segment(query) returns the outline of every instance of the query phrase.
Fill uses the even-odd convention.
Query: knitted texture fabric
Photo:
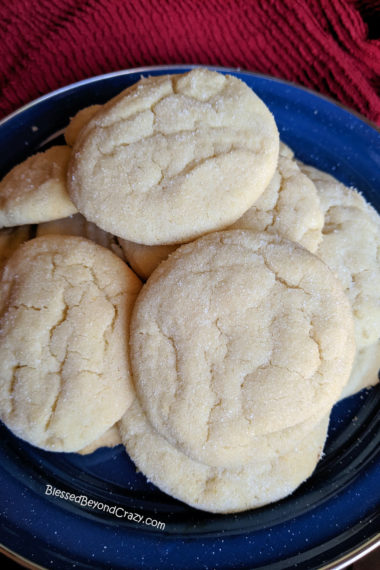
[[[59,87],[84,78],[116,70],[148,65],[186,63],[238,67],[286,79],[326,94],[380,124],[380,41],[377,36],[380,8],[380,0],[112,0],[0,0],[0,116],[4,116],[24,104]]]

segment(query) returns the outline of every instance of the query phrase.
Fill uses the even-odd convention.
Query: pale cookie
[[[324,419],[295,449],[271,462],[254,462],[232,469],[210,467],[191,459],[173,446],[153,429],[142,410],[136,398],[128,411],[119,423],[119,427],[122,439],[127,451],[139,470],[143,472],[149,481],[160,488],[164,492],[196,508],[215,513],[231,513],[259,507],[278,500],[290,494],[312,474],[322,453],[327,432],[328,418]]]
[[[66,128],[64,132],[65,143],[66,142],[68,146],[72,147],[75,143],[81,130],[94,116],[99,110],[103,106],[99,105],[92,105],[81,110],[71,119],[69,124]]]
[[[124,260],[123,252],[115,237],[99,228],[94,224],[88,221],[80,214],[75,214],[69,217],[39,224],[37,228],[36,237],[48,235],[57,235],[78,236],[87,238],[96,243],[111,250],[119,257]],[[102,447],[113,447],[121,443],[117,426],[115,425],[110,428],[101,436],[78,452],[83,455],[92,453]]]
[[[276,459],[280,456],[290,452],[309,434],[310,434],[321,420],[324,414],[319,412],[302,422],[280,430],[252,438],[249,446],[244,451],[244,463],[248,463],[256,461],[272,461]],[[206,458],[205,464],[209,463]],[[223,466],[228,467],[228,464]]]
[[[322,231],[324,219],[317,191],[313,183],[300,169],[293,157],[292,151],[284,144],[280,142],[280,152],[278,165],[275,173],[269,185],[251,208],[228,229],[246,229],[256,231],[266,231],[279,234],[286,238],[299,243],[311,251],[315,252],[322,238]],[[173,245],[148,246],[121,239],[118,240],[122,248],[126,259],[132,268],[142,279],[146,280],[157,266],[173,251],[179,246]]]
[[[38,237],[46,235],[68,235],[84,237],[114,252],[119,257],[124,260],[124,256],[123,251],[116,238],[112,235],[99,228],[94,224],[88,221],[80,214],[75,214],[75,215],[61,219],[43,223],[38,225],[36,235]]]
[[[78,452],[79,454],[84,455],[90,454],[103,447],[114,447],[122,443],[117,423],[110,428],[101,436]]]
[[[376,211],[370,206],[358,192],[345,186],[333,177],[312,167],[300,166],[303,170],[314,182],[318,191],[325,217],[325,224],[323,230],[323,239],[317,251],[317,255],[321,257],[336,274],[341,281],[351,303],[354,316],[356,343],[358,349],[374,344],[380,337],[380,296],[379,292],[380,274],[380,218]]]
[[[42,222],[69,216],[77,211],[67,192],[66,183],[67,166],[71,152],[70,148],[66,146],[53,146],[46,151],[32,156],[12,169],[0,183],[0,227],[7,227],[25,224]]]
[[[250,443],[249,449],[247,452],[246,460],[269,460],[274,458],[291,450],[309,432],[310,432],[321,419],[320,413],[302,423],[287,429],[255,438]],[[165,260],[178,246],[146,246],[120,239],[118,239],[127,260],[131,267],[142,279],[146,280],[161,261]]]
[[[19,247],[4,268],[0,285],[0,360],[2,364],[0,374],[0,418],[17,436],[41,448],[54,451],[77,451],[91,443],[115,423],[125,411],[134,397],[127,347],[130,314],[141,283],[130,269],[113,253],[83,238],[59,236],[46,236],[29,241]]]
[[[163,245],[149,246],[133,242],[119,238],[118,241],[123,252],[125,259],[131,267],[142,280],[146,281],[159,264],[169,256],[169,254],[177,249],[178,245]]]
[[[141,403],[153,427],[176,447],[195,459],[211,465],[233,466],[245,462],[255,437],[284,429],[305,421],[313,415],[326,413],[337,399],[349,377],[355,350],[351,310],[341,285],[322,261],[299,245],[275,235],[254,233],[249,231],[233,230],[211,234],[179,248],[157,268],[141,291],[134,309],[131,324],[131,355],[134,380]]]
[[[314,253],[322,239],[322,230],[324,222],[324,218],[316,188],[311,180],[302,172],[286,146],[281,142],[279,161],[276,171],[268,187],[251,208],[228,229],[246,229],[256,231],[266,231],[279,234],[288,239],[299,243]]]
[[[72,216],[61,219],[43,223],[38,225],[36,235],[38,237],[46,235],[67,235],[84,237],[112,251],[122,259],[124,260],[123,252],[115,237],[99,228],[94,224],[88,221],[80,214],[75,214]],[[78,452],[84,455],[92,453],[101,447],[113,447],[121,443],[119,433],[116,426],[112,426],[107,432],[83,449]]]
[[[361,390],[375,385],[379,382],[380,360],[380,340],[376,343],[365,347],[359,350],[356,354],[352,371],[348,382],[344,388],[339,398],[342,399],[357,393]]]
[[[68,188],[73,201],[86,218],[112,234],[131,241],[152,245],[184,242],[210,231],[228,226],[241,216],[263,192],[274,173],[278,157],[279,137],[274,118],[264,104],[245,83],[234,77],[203,69],[197,69],[185,74],[144,78],[105,105],[82,130],[74,147],[69,169]]]
[[[11,228],[6,228],[0,229],[0,270],[12,254],[22,243],[30,238],[31,232],[31,226],[27,225]]]
[[[317,413],[310,417],[306,420],[291,427],[252,438],[249,446],[244,452],[244,460],[248,462],[251,461],[260,461],[271,460],[290,451],[303,439],[310,433],[321,420],[323,414]]]

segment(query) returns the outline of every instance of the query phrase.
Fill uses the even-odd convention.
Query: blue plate
[[[77,568],[148,568],[152,569],[243,568],[320,568],[340,560],[340,568],[378,543],[380,490],[379,411],[380,390],[378,386],[339,403],[334,408],[325,455],[312,477],[291,496],[270,506],[234,515],[215,515],[197,511],[163,494],[139,475],[121,447],[100,450],[87,457],[41,451],[14,437],[5,427],[1,425],[0,462],[0,500],[3,552],[13,552],[27,560],[29,564],[58,569]],[[298,158],[333,174],[342,181],[359,189],[378,210],[380,205],[380,134],[365,120],[315,93],[282,81],[245,72],[219,69],[234,74],[255,90],[273,112],[283,140],[293,148]],[[141,75],[185,72],[189,67],[171,66],[124,71],[90,79],[57,91],[26,106],[0,123],[0,176],[4,175],[12,166],[43,147],[61,140],[60,133],[77,110],[94,103],[102,103],[139,79]]]

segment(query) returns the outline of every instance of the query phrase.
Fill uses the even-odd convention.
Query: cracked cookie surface
[[[300,169],[297,163],[292,156],[290,149],[281,142],[278,165],[275,173],[270,183],[263,193],[249,210],[231,226],[227,229],[246,229],[259,232],[267,231],[271,233],[276,233],[290,240],[298,243],[314,253],[322,239],[322,232],[324,217],[317,191],[313,183]]]
[[[71,215],[77,211],[68,194],[66,182],[67,168],[71,151],[68,146],[53,146],[44,152],[38,153],[32,156],[12,169],[0,182],[0,227],[9,227],[24,224],[31,224],[48,221]]]
[[[157,268],[143,288],[135,305],[131,322],[131,360],[136,389],[143,408],[152,426],[173,445],[195,459],[210,465],[232,466],[246,461],[254,438],[290,427],[306,420],[315,414],[326,413],[337,399],[349,375],[355,350],[351,310],[341,285],[322,261],[299,245],[274,235],[253,233],[249,231],[233,230],[208,235],[178,249]]]
[[[350,301],[354,317],[356,343],[358,349],[372,345],[380,339],[380,297],[379,293],[380,273],[380,216],[375,210],[356,190],[347,187],[332,176],[313,167],[301,165],[302,170],[314,181],[319,194],[325,217],[325,223],[323,229],[323,238],[316,253],[336,274],[341,282]]]
[[[46,236],[29,241],[18,248],[4,268],[0,285],[0,359],[2,363],[0,378],[0,418],[18,436],[32,444],[53,451],[76,451],[91,443],[100,436],[120,418],[134,397],[127,347],[129,319],[133,304],[140,288],[140,281],[122,261],[108,250],[80,237]]]
[[[59,235],[78,236],[86,238],[110,250],[124,260],[123,252],[115,237],[99,228],[94,224],[88,221],[80,214],[75,214],[72,216],[61,219],[43,223],[38,225],[36,233],[36,237],[48,235]],[[78,452],[83,455],[92,453],[101,447],[113,447],[121,443],[119,433],[115,424],[101,436]]]
[[[287,453],[271,461],[257,461],[231,469],[211,467],[193,460],[172,445],[152,428],[136,398],[127,412],[118,423],[122,440],[131,458],[148,479],[166,493],[196,508],[217,513],[237,512],[258,507],[278,500],[290,494],[305,480],[312,474],[321,455],[326,437],[329,418],[324,418],[296,447]]]
[[[210,231],[228,226],[241,216],[263,192],[274,173],[278,156],[279,138],[277,128],[272,115],[264,104],[245,83],[233,77],[204,69],[196,69],[186,74],[144,78],[106,104],[81,131],[75,144],[69,168],[68,187],[73,201],[86,218],[111,233],[127,240],[152,245],[184,242]]]
[[[246,229],[254,231],[266,231],[279,234],[286,238],[299,243],[314,253],[322,239],[322,231],[324,218],[316,188],[311,180],[301,171],[293,157],[292,151],[284,144],[280,142],[280,152],[278,165],[270,183],[252,207],[239,219],[227,229]],[[118,239],[127,260],[132,268],[142,279],[146,280],[157,266],[173,251],[179,246],[175,245],[147,246],[122,239]]]

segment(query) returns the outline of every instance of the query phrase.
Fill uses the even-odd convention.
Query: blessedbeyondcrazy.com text
[[[59,489],[47,483],[45,491],[45,495],[50,495],[79,504],[80,506],[108,513],[115,516],[120,519],[126,519],[141,524],[154,527],[160,530],[165,530],[165,523],[156,520],[138,513],[134,513],[126,510],[123,507],[115,505],[110,505],[106,503],[92,499],[90,499],[85,495],[80,495]]]

